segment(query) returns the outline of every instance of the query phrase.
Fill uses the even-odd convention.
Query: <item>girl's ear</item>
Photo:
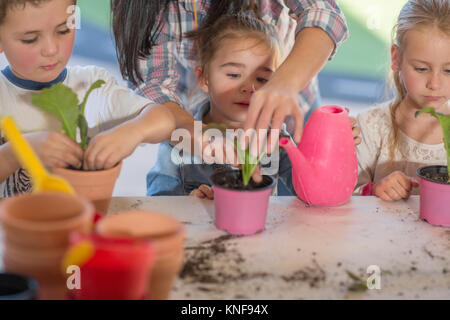
[[[195,74],[197,78],[199,85],[200,89],[206,93],[210,92],[209,91],[208,82],[204,73],[203,67],[198,66],[198,67],[195,68]]]
[[[391,46],[391,67],[392,71],[397,72],[401,71],[401,55],[400,50],[398,46],[394,44],[394,45]]]

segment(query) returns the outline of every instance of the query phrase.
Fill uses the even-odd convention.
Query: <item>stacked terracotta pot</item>
[[[97,230],[100,235],[108,237],[128,237],[148,240],[151,241],[155,251],[155,259],[151,274],[149,286],[149,294],[148,298],[154,300],[163,300],[168,299],[175,280],[182,268],[184,256],[184,251],[183,247],[185,236],[185,230],[182,224],[177,220],[168,216],[156,213],[141,211],[131,211],[117,214],[101,219],[97,225]]]
[[[62,260],[69,244],[69,236],[73,231],[88,232],[92,229],[93,206],[86,200],[60,193],[41,193],[15,197],[3,201],[0,205],[0,220],[3,228],[4,242],[4,249],[3,260],[6,271],[33,277],[38,281],[40,289],[38,295],[39,299],[65,299],[67,295],[66,277],[62,265]]]

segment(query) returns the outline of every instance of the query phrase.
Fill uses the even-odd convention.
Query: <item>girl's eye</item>
[[[415,68],[416,71],[421,72],[426,72],[427,70],[427,68]]]
[[[240,77],[240,74],[230,73],[226,75],[231,78],[236,79]]]
[[[445,73],[450,74],[450,70],[448,69],[444,71]]]
[[[66,29],[66,30],[59,31],[58,33],[62,35],[68,34],[71,30],[70,29]]]
[[[37,36],[36,38],[30,39],[25,39],[21,40],[22,43],[27,44],[31,44],[37,41]]]
[[[268,80],[264,78],[258,77],[257,80],[258,82],[263,83],[267,83],[268,81]]]

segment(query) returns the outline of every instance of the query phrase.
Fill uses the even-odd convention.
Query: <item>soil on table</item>
[[[203,242],[195,246],[186,247],[186,258],[184,267],[180,274],[180,278],[186,283],[194,283],[200,285],[212,285],[217,288],[219,284],[221,288],[226,285],[236,281],[244,281],[254,279],[265,279],[279,277],[286,283],[290,284],[295,287],[298,287],[298,283],[304,283],[308,284],[310,288],[318,288],[326,279],[325,271],[321,268],[314,258],[312,264],[296,270],[291,274],[280,276],[271,273],[261,272],[246,272],[245,267],[246,261],[238,251],[234,247],[237,243],[229,240],[238,240],[239,236],[226,235],[215,239]],[[255,291],[260,291],[257,287]]]
[[[244,187],[242,176],[242,171],[235,171],[227,172],[223,174],[217,175],[214,178],[214,184],[223,188],[237,190],[251,191],[252,190],[262,189],[268,187],[272,182],[271,178],[267,176],[263,176],[263,182],[259,183],[254,182],[252,178],[248,185]]]

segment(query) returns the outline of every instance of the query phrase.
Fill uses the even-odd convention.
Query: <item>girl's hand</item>
[[[361,137],[359,136],[361,132],[361,130],[359,126],[357,126],[357,121],[355,118],[351,117],[350,116],[350,120],[352,125],[352,129],[355,146],[359,145],[362,141]]]
[[[214,198],[214,193],[211,187],[206,185],[202,185],[197,189],[193,190],[190,194],[190,196],[195,196],[201,199],[205,199],[206,198],[210,200],[213,200]]]
[[[104,170],[112,168],[125,158],[131,155],[142,140],[139,130],[135,130],[132,125],[123,125],[101,133],[92,139],[85,151],[83,167],[84,170]]]
[[[406,199],[409,197],[411,190],[415,187],[419,187],[419,183],[414,178],[406,176],[403,172],[399,171],[395,171],[377,183],[374,187],[374,194],[378,197],[386,201],[393,201],[402,199]]]
[[[58,132],[40,131],[42,132],[30,133],[24,135],[24,136],[30,144],[37,155],[41,160],[44,166],[50,169],[55,168],[65,168],[70,166],[77,169],[81,168],[83,159],[83,150],[78,144],[62,133]]]

